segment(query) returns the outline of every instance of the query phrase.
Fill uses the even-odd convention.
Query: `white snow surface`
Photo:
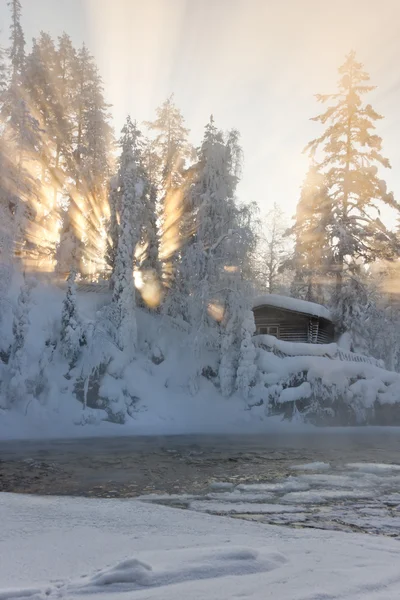
[[[304,382],[299,385],[300,386],[287,388],[283,390],[280,394],[278,401],[280,403],[294,402],[299,400],[306,399],[310,398],[312,394],[311,386],[309,382]]]
[[[132,415],[127,415],[125,425],[108,422],[106,411],[84,407],[74,394],[73,379],[67,379],[68,364],[56,349],[47,368],[49,376],[46,397],[32,398],[9,410],[3,410],[7,400],[0,395],[0,439],[18,439],[129,435],[262,432],[279,428],[294,428],[290,424],[281,423],[281,418],[267,418],[265,406],[255,407],[249,412],[246,401],[237,392],[230,398],[223,398],[212,382],[201,375],[203,367],[217,368],[216,355],[205,350],[199,355],[193,345],[193,339],[164,317],[137,309],[138,337],[138,353],[136,359],[127,366],[120,365],[117,357],[111,364],[101,383],[100,393],[109,400],[114,413],[126,411],[125,393],[138,399]],[[29,328],[26,345],[28,374],[35,378],[46,342],[60,327],[62,303],[66,291],[41,281],[33,292]],[[99,310],[110,301],[109,293],[77,292],[79,313],[86,324],[94,323]],[[11,341],[12,310],[4,319],[0,337],[6,348]],[[12,297],[17,297],[19,281],[15,281]],[[0,361],[0,381],[7,368]],[[162,361],[155,365],[154,357]]]
[[[193,600],[229,600],[233,598],[295,600],[395,600],[400,597],[399,542],[388,538],[372,538],[366,535],[275,527],[146,504],[133,500],[105,500],[74,498],[40,497],[0,494],[0,512],[2,519],[0,542],[0,599],[43,600],[67,599],[137,600],[189,598]]]
[[[273,294],[265,294],[256,297],[253,301],[253,309],[264,305],[276,307],[323,318],[328,320],[332,320],[332,316],[329,310],[322,305],[290,297]]]

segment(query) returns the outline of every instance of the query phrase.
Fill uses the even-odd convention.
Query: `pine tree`
[[[71,69],[71,78],[76,83],[71,93],[71,121],[73,125],[70,135],[72,150],[72,158],[69,176],[73,182],[68,191],[68,203],[72,214],[70,220],[74,226],[77,240],[85,242],[85,253],[82,264],[88,274],[93,270],[97,271],[102,269],[105,251],[104,244],[105,211],[108,183],[111,170],[111,154],[113,147],[113,137],[109,119],[108,106],[104,98],[102,82],[93,59],[84,45],[76,54]],[[65,77],[69,77],[70,65]],[[64,51],[67,44],[64,39]]]
[[[78,312],[76,294],[76,286],[75,282],[76,276],[76,272],[71,270],[67,280],[67,289],[63,304],[61,322],[61,332],[60,336],[61,346],[61,352],[68,361],[71,366],[75,366],[83,347],[86,343],[86,338],[83,326]]]
[[[11,24],[10,47],[8,53],[11,66],[9,80],[2,96],[2,105],[3,137],[7,150],[7,155],[13,167],[7,174],[7,183],[5,187],[11,192],[15,208],[13,215],[14,228],[13,235],[15,242],[14,249],[17,255],[22,255],[26,246],[32,246],[32,239],[27,242],[29,225],[34,220],[36,212],[34,207],[39,197],[39,188],[33,172],[32,165],[36,160],[40,140],[39,123],[31,112],[25,86],[26,63],[24,34],[21,25],[21,5],[19,0],[11,0],[7,3],[11,11]]]
[[[369,263],[379,258],[392,258],[398,249],[394,235],[388,231],[379,218],[379,206],[384,204],[398,211],[399,207],[392,194],[387,192],[386,183],[378,177],[378,166],[390,167],[389,161],[380,154],[382,143],[381,138],[372,132],[375,122],[382,118],[371,106],[362,102],[362,96],[375,88],[368,84],[369,76],[363,69],[363,65],[356,60],[355,52],[351,52],[339,70],[340,76],[337,93],[328,95],[318,95],[317,99],[323,103],[331,103],[325,112],[313,119],[327,126],[323,134],[308,145],[308,149],[318,168],[324,175],[330,206],[331,221],[327,227],[332,260],[330,271],[334,273],[336,278],[336,297],[338,302],[347,273],[353,273],[359,259]]]
[[[159,184],[162,191],[162,195],[166,194],[170,189],[176,189],[180,187],[182,183],[182,178],[186,159],[190,156],[191,150],[187,140],[189,131],[184,125],[184,120],[180,110],[175,106],[173,94],[155,111],[157,116],[155,121],[146,123],[150,130],[156,133],[153,146],[158,156],[159,161],[158,172]]]
[[[188,141],[189,130],[185,127],[183,115],[176,106],[172,94],[156,111],[156,120],[146,123],[150,131],[155,135],[151,145],[152,176],[149,182],[157,188],[157,205],[161,231],[161,254],[163,262],[164,279],[169,288],[174,285],[175,274],[179,260],[179,249],[183,243],[185,234],[182,228],[185,218],[185,208],[183,204],[183,189],[185,174],[186,162],[193,153]]]
[[[4,93],[5,93],[7,88],[8,78],[7,68],[5,62],[5,54],[4,50],[0,46],[0,114],[3,114],[3,109],[2,109],[4,97]]]
[[[118,180],[120,215],[118,242],[115,258],[114,283],[112,302],[114,308],[116,335],[116,342],[120,349],[124,351],[133,359],[137,336],[135,310],[136,306],[134,282],[133,283],[134,254],[135,248],[140,239],[140,214],[146,190],[146,177],[143,167],[141,134],[134,122],[128,117],[122,132],[120,144],[122,150],[119,163]]]
[[[294,225],[290,229],[288,233],[295,237],[295,245],[292,258],[284,262],[286,266],[294,271],[294,278],[291,288],[291,295],[297,298],[318,302],[324,302],[324,285],[328,276],[332,260],[329,242],[329,235],[332,222],[331,204],[325,183],[325,179],[315,166],[311,166],[302,187],[301,194],[297,207]]]
[[[230,168],[228,148],[224,140],[222,132],[217,129],[212,117],[206,127],[202,144],[198,151],[198,162],[191,167],[190,182],[185,194],[185,205],[190,208],[191,222],[191,235],[186,237],[180,250],[180,261],[177,266],[174,283],[166,300],[166,309],[171,316],[181,316],[196,326],[197,330],[203,331],[208,321],[207,308],[220,281],[225,265],[224,260],[230,231],[235,225],[236,211],[233,198],[235,183]]]
[[[20,0],[8,0],[7,4],[11,11],[11,28],[10,26],[11,33],[10,38],[11,44],[9,52],[9,56],[11,64],[11,79],[14,84],[20,84],[23,76],[25,63],[25,39],[21,24],[21,12],[22,12]]]
[[[157,174],[160,167],[160,158],[155,149],[155,143],[151,140],[145,140],[143,147],[143,165],[148,183],[142,219],[143,229],[143,238],[142,242],[146,249],[142,264],[142,269],[151,272],[159,279],[161,277],[160,250],[160,244],[157,220],[158,185]]]

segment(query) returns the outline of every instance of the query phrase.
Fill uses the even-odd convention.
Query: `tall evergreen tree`
[[[64,35],[59,41],[58,60],[56,67],[57,81],[61,81],[68,119],[62,126],[63,134],[59,136],[55,156],[59,164],[62,159],[67,175],[66,203],[69,207],[69,220],[74,230],[77,244],[84,242],[85,250],[81,267],[89,273],[91,264],[99,271],[105,252],[102,233],[105,215],[104,210],[111,167],[111,154],[113,147],[113,136],[109,121],[108,106],[104,98],[103,85],[93,58],[85,46],[75,53],[68,37]]]
[[[156,110],[156,119],[152,122],[146,123],[150,130],[155,132],[155,137],[153,146],[156,151],[159,158],[158,173],[159,184],[162,196],[171,189],[175,189],[180,187],[182,183],[182,178],[185,165],[185,160],[189,157],[191,150],[188,141],[189,130],[184,126],[184,119],[180,111],[175,104],[173,94]]]
[[[181,315],[187,320],[198,323],[200,317],[207,322],[207,306],[218,283],[224,267],[224,259],[229,230],[233,227],[236,212],[233,198],[235,181],[230,171],[229,152],[221,131],[217,130],[212,117],[206,126],[202,144],[198,151],[198,162],[191,168],[190,183],[185,195],[185,203],[190,211],[192,226],[191,236],[183,241],[180,251],[180,262],[177,267],[174,284],[166,301],[168,313],[174,316]]]
[[[61,332],[60,336],[61,344],[61,351],[63,355],[69,362],[71,366],[75,365],[83,346],[87,343],[81,320],[78,313],[76,297],[76,286],[75,284],[76,272],[71,269],[67,282],[67,288],[66,295],[63,302],[61,322]]]
[[[172,94],[156,111],[156,120],[147,123],[148,128],[154,135],[151,147],[153,165],[152,170],[156,175],[156,179],[150,179],[153,185],[156,180],[157,190],[158,220],[160,224],[161,242],[161,252],[163,263],[164,279],[170,288],[173,284],[179,259],[179,249],[185,238],[183,227],[185,220],[185,208],[183,202],[183,190],[186,162],[193,152],[188,142],[188,130],[185,126],[184,119],[180,111],[176,106]]]
[[[143,166],[141,133],[134,122],[128,117],[122,131],[122,135],[120,140],[121,152],[119,163],[117,190],[119,194],[116,199],[120,216],[118,242],[115,257],[114,284],[112,300],[115,315],[116,341],[118,347],[133,358],[136,346],[136,321],[135,310],[136,304],[133,278],[134,262],[134,251],[140,239],[140,214],[145,197],[147,181]]]
[[[2,118],[4,125],[3,136],[7,149],[7,153],[15,168],[8,174],[9,180],[7,187],[11,189],[15,199],[14,228],[15,250],[17,254],[22,254],[22,250],[26,244],[26,234],[29,222],[33,220],[36,214],[35,205],[39,196],[38,184],[32,171],[32,164],[36,161],[40,138],[39,123],[31,112],[25,86],[26,65],[25,48],[25,41],[21,23],[21,5],[19,0],[11,0],[7,3],[11,11],[10,44],[8,55],[11,67],[8,83],[2,97]]]
[[[331,221],[326,227],[331,253],[330,271],[335,273],[336,281],[336,297],[340,296],[346,275],[354,270],[359,258],[368,263],[382,257],[391,258],[398,250],[395,237],[387,229],[379,218],[379,207],[383,204],[398,210],[399,206],[395,201],[392,193],[388,193],[385,182],[378,177],[378,167],[390,167],[389,161],[381,155],[382,139],[374,133],[375,122],[382,118],[370,105],[363,102],[361,97],[375,88],[368,83],[370,77],[363,69],[363,65],[356,60],[355,52],[350,52],[339,70],[340,76],[337,93],[317,96],[318,101],[331,104],[323,113],[313,119],[326,126],[325,131],[308,145],[308,149],[318,168],[324,175],[330,206]]]
[[[8,0],[7,4],[11,10],[10,43],[9,56],[11,64],[11,79],[14,84],[20,84],[23,77],[25,61],[25,40],[23,30],[21,24],[21,12],[22,12],[20,0]]]
[[[294,297],[311,301],[324,303],[324,284],[329,274],[332,261],[331,254],[331,248],[329,244],[329,233],[332,223],[331,203],[325,183],[325,178],[315,166],[311,166],[303,184],[299,201],[297,207],[294,225],[290,229],[288,233],[294,236],[295,244],[292,257],[284,263],[295,273],[291,288],[291,293]]]

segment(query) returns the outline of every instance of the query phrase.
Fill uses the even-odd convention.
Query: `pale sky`
[[[42,29],[57,37],[64,29],[77,44],[85,42],[95,57],[105,84],[106,99],[113,105],[114,124],[118,132],[127,113],[139,121],[152,119],[157,105],[173,92],[191,131],[191,140],[196,146],[200,143],[204,126],[212,112],[219,128],[239,128],[244,154],[243,176],[239,191],[241,200],[256,200],[265,211],[276,201],[290,216],[294,213],[300,186],[307,168],[307,160],[301,153],[307,142],[321,133],[321,126],[308,120],[322,110],[312,95],[335,91],[337,69],[350,49],[354,48],[378,89],[369,95],[370,103],[386,118],[379,122],[377,132],[384,140],[384,153],[392,162],[392,170],[380,172],[400,201],[400,30],[400,0],[224,0],[22,0],[24,30],[28,41]],[[7,45],[9,21],[6,0],[0,0],[1,44]]]

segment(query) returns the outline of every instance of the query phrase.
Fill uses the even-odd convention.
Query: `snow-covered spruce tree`
[[[323,303],[325,298],[324,287],[332,263],[331,256],[331,249],[329,244],[330,230],[333,221],[331,212],[332,208],[324,177],[315,166],[311,166],[303,184],[296,212],[294,225],[288,230],[288,234],[294,236],[295,244],[292,256],[284,264],[294,272],[294,276],[291,287],[291,296],[298,298]]]
[[[150,150],[151,155],[150,184],[155,186],[157,190],[158,219],[160,226],[164,279],[167,286],[167,299],[170,290],[175,284],[175,274],[179,260],[179,250],[184,240],[186,234],[184,230],[185,216],[185,207],[181,200],[183,193],[182,188],[184,183],[187,160],[191,157],[193,150],[188,142],[189,131],[185,126],[184,119],[180,111],[175,104],[173,94],[156,110],[156,120],[147,123],[152,139]]]
[[[242,338],[239,357],[237,373],[236,374],[236,386],[244,398],[248,398],[251,386],[255,383],[256,371],[257,371],[256,362],[256,350],[253,343],[252,337],[256,331],[253,312],[249,310],[245,312],[241,328],[241,338]]]
[[[67,280],[67,288],[66,295],[63,302],[61,321],[60,345],[62,354],[68,361],[71,367],[75,365],[78,359],[83,347],[86,343],[86,339],[84,329],[80,318],[78,312],[76,294],[76,286],[75,282],[76,274],[76,270],[71,270]]]
[[[133,278],[134,260],[134,252],[136,245],[140,239],[140,225],[139,220],[144,200],[147,183],[142,161],[142,153],[141,134],[134,122],[128,117],[122,132],[120,143],[122,151],[119,163],[118,178],[118,187],[120,195],[120,219],[117,251],[115,259],[114,282],[112,301],[115,322],[116,342],[119,348],[133,359],[137,341],[136,317],[135,312],[136,307],[135,290]]]
[[[34,220],[35,215],[34,204],[39,194],[38,183],[32,175],[32,165],[37,159],[37,150],[40,138],[39,123],[32,114],[26,97],[25,82],[25,41],[21,23],[21,5],[19,0],[11,0],[7,3],[11,11],[10,44],[8,51],[8,56],[10,63],[10,75],[1,99],[1,115],[3,123],[2,137],[7,148],[7,155],[14,168],[7,175],[7,188],[14,198],[15,209],[13,213],[15,248],[16,254],[21,255],[23,249],[27,244],[27,234],[28,224]]]
[[[147,123],[148,128],[155,133],[155,137],[152,147],[158,157],[158,178],[162,197],[166,194],[170,188],[176,189],[180,187],[182,183],[182,179],[185,163],[185,159],[189,157],[191,153],[191,149],[188,143],[188,137],[189,131],[184,124],[184,119],[180,111],[175,104],[173,94],[156,110],[156,120]]]
[[[68,199],[67,203],[71,214],[69,221],[78,241],[84,241],[84,253],[82,264],[86,275],[103,269],[104,253],[104,244],[100,233],[104,230],[103,215],[103,205],[106,201],[112,161],[113,135],[109,120],[108,106],[104,98],[103,85],[93,58],[84,45],[75,55],[73,49],[62,48],[67,54],[64,74],[67,82],[69,123],[68,145],[65,151],[70,158],[67,163],[68,183],[65,195]]]
[[[160,158],[157,154],[156,149],[155,142],[151,140],[146,140],[143,149],[143,165],[148,183],[141,219],[142,225],[142,244],[145,250],[141,265],[143,272],[151,273],[159,279],[161,276],[161,266],[159,254],[159,248],[160,244],[157,219],[158,211],[158,206],[159,180],[157,176],[160,166]]]
[[[354,274],[359,260],[367,263],[384,258],[391,258],[398,253],[398,243],[395,237],[384,225],[379,218],[379,207],[384,204],[398,211],[399,207],[392,194],[387,192],[386,183],[378,177],[378,166],[390,167],[389,161],[380,154],[382,143],[381,138],[372,132],[376,123],[381,117],[370,105],[363,102],[362,96],[375,88],[368,83],[370,77],[363,69],[363,65],[357,61],[354,52],[350,52],[339,70],[340,76],[337,93],[316,96],[321,103],[331,103],[325,112],[313,119],[327,127],[321,136],[311,142],[307,148],[318,169],[325,177],[325,184],[330,205],[330,221],[325,225],[330,248],[331,260],[329,271],[335,276],[336,284],[334,303],[339,306],[343,287],[349,274]]]
[[[202,144],[198,151],[198,159],[191,169],[191,180],[185,194],[185,203],[190,209],[192,224],[191,235],[182,240],[180,251],[180,261],[177,266],[174,283],[166,300],[166,306],[169,314],[176,317],[180,316],[191,323],[198,336],[205,335],[207,327],[216,325],[208,316],[208,305],[212,301],[225,265],[225,249],[234,224],[235,207],[233,197],[235,183],[229,169],[228,152],[222,132],[217,129],[212,117],[206,127]]]
[[[13,337],[13,342],[8,367],[7,387],[6,394],[9,405],[25,400],[27,393],[26,382],[27,360],[25,348],[26,337],[30,326],[30,320],[29,315],[31,304],[31,292],[36,283],[34,279],[26,279],[21,287],[14,313],[12,329]]]
[[[206,128],[202,145],[199,151],[199,158],[189,196],[194,218],[194,236],[183,248],[183,258],[191,265],[192,277],[188,313],[192,325],[214,344],[217,339],[220,355],[219,378],[221,391],[224,396],[229,396],[235,388],[237,369],[239,365],[240,350],[242,339],[242,324],[248,311],[252,289],[250,284],[244,278],[248,265],[248,257],[254,249],[254,233],[251,228],[251,221],[247,207],[239,207],[235,201],[235,191],[239,179],[241,152],[236,131],[230,132],[226,139],[216,127],[212,116]],[[222,319],[220,324],[211,319],[216,308]]]
[[[221,359],[219,373],[222,394],[226,396],[230,395],[235,387],[235,379],[239,363],[242,335],[245,330],[242,325],[251,308],[251,302],[254,292],[252,279],[247,278],[252,275],[249,263],[253,256],[257,240],[254,218],[249,219],[249,212],[246,206],[239,206],[233,201],[233,216],[224,250],[224,265],[219,284],[222,291],[222,303],[224,307],[224,318],[221,324]],[[241,155],[238,139],[238,134],[234,131],[230,136],[227,146],[227,155],[228,169],[231,176],[231,192],[233,199],[240,172],[238,159]],[[232,370],[235,374],[232,379]]]
[[[367,335],[366,322],[371,309],[371,304],[369,298],[368,289],[362,281],[362,276],[358,269],[356,276],[349,277],[343,282],[341,291],[336,300],[333,311],[333,316],[337,326],[338,333],[342,333],[346,332],[349,342],[349,350],[355,352],[365,354],[367,353]]]

